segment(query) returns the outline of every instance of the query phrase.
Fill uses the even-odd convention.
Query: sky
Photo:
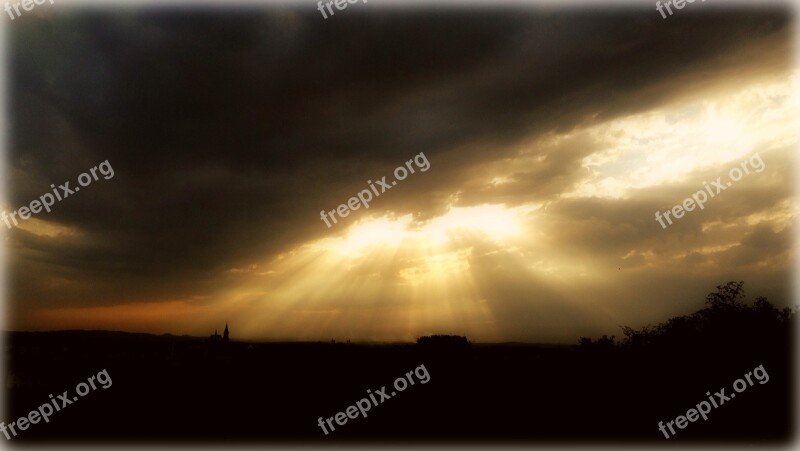
[[[783,6],[740,7],[693,4],[665,20],[645,1],[642,7],[510,5],[482,8],[356,4],[324,20],[312,2],[242,7],[42,7],[7,24],[9,116],[4,211],[11,212],[85,172],[107,160],[115,176],[99,179],[12,228],[1,223],[8,271],[6,330],[98,329],[205,336],[229,323],[233,340],[348,340],[367,342],[408,341],[432,333],[465,335],[473,341],[576,343],[580,336],[621,335],[620,326],[642,327],[697,310],[716,285],[743,279],[750,300],[762,295],[778,306],[792,305],[793,149],[797,144],[798,72],[792,64],[793,14]],[[328,228],[320,217],[366,188],[422,154],[431,167],[416,172]],[[757,168],[665,228],[654,218],[741,165]]]

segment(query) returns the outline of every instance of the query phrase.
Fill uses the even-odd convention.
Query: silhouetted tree
[[[743,281],[736,282],[732,281],[722,285],[717,286],[717,292],[710,293],[706,298],[706,304],[708,309],[715,310],[741,310],[744,306],[740,301],[744,296]]]
[[[791,308],[777,309],[763,297],[758,297],[751,307],[743,302],[745,294],[742,281],[733,281],[716,287],[716,291],[707,295],[704,308],[690,315],[685,315],[671,318],[655,326],[648,325],[639,330],[628,327],[622,327],[625,338],[621,345],[630,348],[639,348],[657,345],[681,345],[692,346],[706,342],[711,342],[732,344],[746,340],[755,340],[787,333],[789,321],[795,313]]]
[[[438,347],[461,348],[469,347],[471,343],[469,341],[466,336],[444,335],[433,335],[429,336],[422,336],[417,339],[417,344],[426,347]]]
[[[603,350],[610,350],[615,348],[615,336],[608,337],[607,335],[603,335],[602,337],[593,342],[591,338],[584,337],[580,337],[579,342],[581,347],[586,349]]]

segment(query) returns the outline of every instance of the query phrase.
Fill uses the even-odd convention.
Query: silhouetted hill
[[[792,311],[775,309],[762,297],[751,305],[744,304],[741,284],[720,286],[701,311],[641,329],[624,328],[624,338],[581,339],[581,345],[473,344],[465,337],[422,339],[420,344],[369,345],[318,343],[212,343],[201,337],[138,334],[104,331],[8,332],[5,341],[7,406],[6,423],[18,418],[65,391],[105,369],[114,383],[107,389],[96,390],[51,418],[49,422],[33,425],[13,439],[13,443],[48,441],[108,441],[125,444],[160,441],[201,442],[317,442],[321,443],[445,441],[451,443],[624,441],[666,443],[657,424],[673,420],[709,397],[705,393],[730,388],[734,381],[761,365],[770,378],[766,383],[756,382],[732,400],[710,412],[707,419],[693,422],[669,439],[669,444],[702,441],[738,443],[743,440],[778,443],[787,441],[791,433],[793,386],[791,351]],[[330,418],[385,386],[392,391],[392,382],[424,364],[430,376],[429,382],[412,386],[369,411],[369,417],[353,419],[326,436],[318,426],[318,418]]]

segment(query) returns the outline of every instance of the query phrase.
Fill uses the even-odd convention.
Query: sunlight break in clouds
[[[456,329],[462,320],[480,323],[484,326],[492,323],[472,282],[470,263],[472,240],[485,240],[499,247],[510,247],[523,231],[520,218],[525,209],[510,209],[497,205],[482,205],[468,208],[453,207],[448,213],[424,223],[414,223],[412,216],[367,218],[355,223],[338,236],[319,239],[281,255],[270,264],[270,274],[252,281],[249,289],[234,288],[233,297],[256,292],[259,285],[264,287],[263,295],[255,297],[254,304],[267,303],[270,314],[239,326],[247,334],[248,327],[261,328],[264,321],[271,323],[278,316],[284,324],[271,324],[291,335],[298,332],[281,326],[303,327],[304,322],[317,318],[330,328],[318,330],[320,323],[316,323],[313,336],[346,334],[347,327],[334,326],[343,324],[355,327],[354,318],[368,318],[371,311],[394,315],[404,326],[388,334],[375,321],[357,325],[374,331],[370,335],[377,339],[412,339],[410,328],[427,327],[435,331],[444,322]]]
[[[246,334],[269,330],[281,336],[303,336],[307,338],[346,337],[363,332],[374,340],[410,339],[427,332],[451,330],[484,339],[507,339],[499,326],[492,304],[504,304],[501,288],[476,279],[475,273],[488,271],[484,264],[497,255],[507,262],[502,266],[492,263],[488,270],[502,269],[509,277],[530,278],[544,277],[562,287],[550,292],[548,300],[538,297],[534,285],[526,304],[535,311],[536,305],[558,299],[569,314],[580,319],[579,311],[596,307],[585,303],[602,284],[602,275],[619,265],[656,271],[655,261],[679,265],[690,255],[714,258],[735,251],[739,238],[689,249],[665,259],[649,249],[627,250],[610,265],[602,259],[570,255],[559,242],[558,217],[547,211],[558,204],[557,199],[603,198],[622,199],[637,195],[638,190],[684,182],[695,172],[723,167],[725,163],[759,149],[763,152],[781,152],[797,138],[788,123],[799,108],[793,89],[798,79],[796,74],[786,80],[758,81],[737,91],[700,99],[693,98],[654,110],[571,132],[567,135],[535,140],[532,149],[548,149],[552,153],[571,140],[584,140],[594,150],[581,161],[587,172],[576,184],[544,202],[532,198],[513,207],[497,203],[451,206],[447,213],[425,222],[416,222],[411,214],[364,218],[337,235],[314,240],[285,253],[264,266],[269,269],[247,284],[248,288],[235,287],[224,297],[242,300],[263,313],[240,319],[240,330]],[[494,166],[494,172],[476,172],[493,189],[503,189],[519,181],[509,169],[534,171],[551,163],[541,155],[524,150],[518,159]],[[602,231],[603,220],[598,218],[591,227]],[[612,315],[616,307],[607,305],[605,314]],[[459,191],[452,191],[451,197],[459,200]],[[543,226],[534,226],[537,216]]]
[[[666,27],[659,17],[637,8],[531,8],[492,12],[455,7],[452,13],[395,10],[332,27],[311,11],[269,8],[238,15],[222,10],[186,17],[180,12],[135,10],[110,16],[112,27],[89,12],[15,24],[10,44],[10,126],[9,173],[13,207],[28,202],[53,180],[67,179],[102,154],[124,176],[5,236],[9,251],[10,327],[31,330],[80,327],[209,335],[225,319],[240,339],[331,340],[410,340],[427,333],[454,333],[478,341],[575,342],[577,337],[619,333],[618,325],[641,326],[697,310],[712,287],[730,280],[746,280],[749,292],[786,306],[793,226],[797,211],[791,191],[792,146],[797,143],[797,75],[790,72],[794,15],[784,7],[714,10],[683,16]],[[363,188],[363,182],[421,151],[436,163],[434,175],[414,178],[333,230],[320,225],[319,206],[336,206]],[[743,181],[705,207],[663,231],[653,217],[743,158],[758,152],[768,169]],[[667,41],[677,51],[653,52]]]
[[[591,128],[587,132],[596,141],[602,143],[604,150],[585,157],[583,164],[593,174],[565,197],[585,197],[589,196],[619,198],[627,196],[632,190],[683,180],[694,171],[718,167],[751,154],[755,151],[767,152],[793,145],[798,139],[794,128],[787,125],[800,114],[800,100],[797,95],[799,74],[795,72],[788,80],[783,78],[754,83],[737,92],[720,94],[713,98],[693,99]]]

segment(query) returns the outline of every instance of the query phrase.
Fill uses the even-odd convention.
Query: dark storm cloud
[[[81,231],[80,238],[50,238],[14,231],[14,298],[42,304],[47,298],[35,282],[42,273],[84,282],[82,289],[52,291],[49,299],[67,299],[72,303],[119,302],[140,297],[156,299],[199,292],[216,282],[221,271],[266,257],[305,240],[328,233],[318,218],[319,209],[332,209],[362,188],[367,179],[385,174],[423,150],[433,169],[373,204],[375,211],[413,212],[423,218],[443,209],[448,196],[464,185],[475,204],[490,199],[511,203],[526,192],[546,198],[576,181],[576,162],[590,150],[582,147],[546,156],[544,171],[511,173],[513,191],[501,193],[470,185],[470,170],[513,154],[503,146],[546,131],[556,133],[650,108],[690,88],[702,88],[703,78],[753,63],[736,56],[758,54],[766,71],[785,65],[789,12],[772,9],[692,12],[666,24],[649,9],[538,11],[534,9],[458,10],[387,9],[371,5],[324,21],[311,7],[255,9],[225,12],[221,9],[104,11],[71,9],[61,15],[16,23],[11,27],[12,205],[22,205],[44,193],[51,183],[64,183],[108,158],[117,176],[57,205],[46,219]],[[764,232],[751,240],[768,242],[777,239]]]

